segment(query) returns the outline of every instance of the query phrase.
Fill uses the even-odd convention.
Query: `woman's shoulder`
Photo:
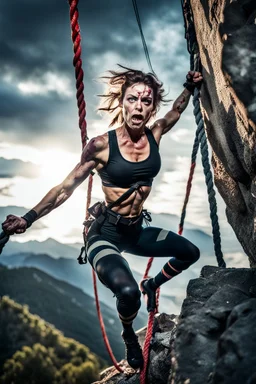
[[[111,135],[113,138],[113,135],[117,134],[117,129],[118,128],[110,130],[102,134],[94,137],[88,142],[87,146],[93,147],[95,151],[99,153],[99,152],[103,151],[109,147],[109,142],[111,139]]]
[[[90,143],[95,147],[96,151],[100,151],[105,149],[108,145],[109,141],[109,137],[108,132],[105,132],[105,133],[94,137],[90,140],[88,144],[90,144]]]

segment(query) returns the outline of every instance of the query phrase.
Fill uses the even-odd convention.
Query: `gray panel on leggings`
[[[101,251],[94,257],[93,262],[93,268],[95,269],[97,262],[102,258],[106,256],[108,256],[113,254],[117,254],[118,256],[122,257],[120,253],[121,252],[118,252],[110,248],[106,249],[105,249]]]
[[[87,253],[88,254],[98,247],[103,246],[101,245],[105,245],[109,247],[110,246],[117,250],[118,252],[118,248],[114,245],[107,241],[101,240],[99,240],[94,243],[88,248]]]
[[[170,231],[168,231],[164,229],[162,229],[159,233],[157,239],[156,238],[157,243],[159,241],[165,240],[169,232]]]

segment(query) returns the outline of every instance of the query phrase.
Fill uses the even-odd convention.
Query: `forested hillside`
[[[53,326],[43,320],[39,316],[30,314],[28,306],[22,306],[5,296],[0,301],[0,384],[70,384],[89,384],[98,379],[98,373],[104,367],[104,362],[89,350],[89,348],[70,338],[64,337],[62,333]]]
[[[88,346],[91,351],[110,362],[108,354],[103,341],[96,310],[94,299],[87,295],[79,289],[65,282],[58,280],[39,270],[34,268],[20,268],[10,269],[0,266],[0,296],[6,295],[20,304],[27,304],[31,312],[38,315],[64,333],[65,337],[70,337]],[[102,303],[101,309],[105,323],[108,336],[116,358],[120,359],[124,357],[124,348],[121,336],[121,325],[116,312]],[[146,324],[141,322],[142,326]]]

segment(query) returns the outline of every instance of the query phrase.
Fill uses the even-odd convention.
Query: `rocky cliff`
[[[204,83],[201,90],[201,103],[207,134],[213,153],[212,163],[214,171],[215,183],[226,204],[226,210],[227,218],[249,258],[251,267],[256,267],[256,238],[255,213],[256,191],[256,86],[255,78],[256,68],[256,0],[191,0],[197,39],[200,53]]]
[[[202,269],[200,277],[189,282],[186,299],[183,304],[180,316],[162,314],[155,317],[155,321],[150,351],[150,358],[147,374],[147,384],[251,384],[256,383],[256,357],[255,353],[256,341],[255,325],[256,319],[256,269],[229,268],[225,269],[216,267],[207,266]],[[93,384],[139,384],[139,374],[130,369],[124,374],[120,374],[112,367],[102,373],[101,380]],[[145,329],[139,333],[142,341],[145,335]],[[122,360],[121,364],[123,368],[127,368],[126,362]]]

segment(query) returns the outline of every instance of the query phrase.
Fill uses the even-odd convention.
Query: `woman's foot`
[[[129,329],[124,329],[122,333],[122,337],[124,341],[126,348],[126,358],[128,363],[133,369],[142,368],[143,366],[143,356],[141,347],[138,341],[138,338],[133,329],[133,328]]]
[[[147,295],[147,308],[148,312],[154,312],[156,308],[156,292],[157,288],[154,287],[153,278],[149,278],[142,280],[140,284],[140,288],[143,295]]]

